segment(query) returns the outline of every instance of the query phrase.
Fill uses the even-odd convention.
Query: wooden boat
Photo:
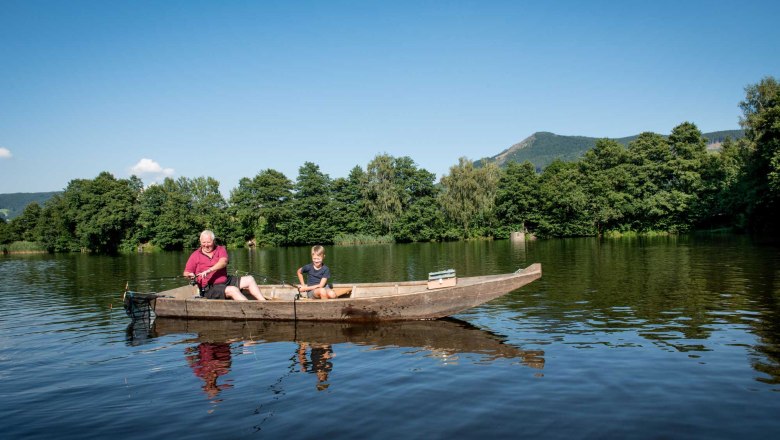
[[[514,273],[460,278],[444,283],[439,287],[428,281],[415,281],[388,283],[336,284],[333,288],[342,296],[331,300],[297,299],[297,289],[290,285],[260,285],[261,292],[268,301],[207,300],[200,297],[195,286],[185,286],[157,293],[151,296],[150,304],[156,316],[195,319],[280,320],[323,321],[388,321],[436,319],[452,315],[487,302],[519,288],[541,277],[541,264],[536,263]]]
[[[240,341],[262,343],[290,342],[312,344],[349,344],[373,347],[379,349],[389,347],[405,347],[427,351],[444,359],[463,354],[472,354],[479,357],[480,362],[489,362],[498,359],[517,359],[524,365],[537,369],[544,369],[544,350],[524,350],[504,342],[503,338],[491,332],[477,328],[467,322],[451,318],[429,321],[404,321],[373,323],[293,321],[282,322],[260,321],[210,320],[193,320],[157,317],[149,328],[151,337],[179,334],[195,334],[193,341],[211,343],[228,343]]]

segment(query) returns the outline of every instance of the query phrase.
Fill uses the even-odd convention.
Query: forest
[[[365,167],[355,166],[347,177],[331,178],[310,161],[302,164],[294,181],[274,169],[261,170],[256,176],[242,178],[226,200],[219,191],[219,182],[211,177],[166,179],[163,183],[146,187],[139,178],[118,179],[106,171],[91,179],[76,179],[42,205],[33,202],[9,222],[0,221],[0,247],[7,251],[22,250],[111,253],[144,250],[178,250],[195,248],[200,230],[213,229],[220,242],[231,247],[435,241],[508,237],[510,232],[523,230],[540,238],[688,232],[698,230],[734,230],[774,237],[780,199],[780,86],[774,77],[766,77],[756,84],[746,86],[740,122],[746,136],[737,140],[725,139],[719,152],[707,152],[705,139],[695,124],[683,121],[666,136],[646,131],[625,146],[614,140],[602,139],[578,161],[555,160],[539,173],[531,162],[512,162],[501,168],[493,162],[475,163],[463,157],[437,182],[434,174],[417,166],[412,158],[378,154]]]

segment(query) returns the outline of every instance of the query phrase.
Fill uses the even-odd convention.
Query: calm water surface
[[[460,276],[508,272],[535,262],[543,263],[543,278],[500,299],[444,321],[374,325],[208,322],[164,320],[131,325],[120,305],[126,281],[136,291],[155,291],[179,285],[186,252],[108,257],[81,255],[0,255],[0,400],[4,438],[311,438],[675,438],[765,438],[780,435],[780,255],[776,246],[757,244],[744,237],[717,236],[611,240],[581,239],[540,241],[519,244],[508,241],[344,247],[328,247],[326,261],[340,282],[422,279],[430,272],[453,267]],[[295,269],[308,260],[308,248],[231,251],[231,270],[252,273],[268,282],[292,281]]]

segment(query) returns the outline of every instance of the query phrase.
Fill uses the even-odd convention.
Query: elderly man
[[[225,247],[215,245],[215,234],[209,230],[204,230],[200,235],[200,248],[193,252],[187,262],[183,273],[185,277],[196,280],[204,297],[210,299],[219,299],[248,300],[240,290],[248,290],[251,295],[258,300],[265,301],[256,282],[252,276],[235,277],[227,275],[228,255]]]

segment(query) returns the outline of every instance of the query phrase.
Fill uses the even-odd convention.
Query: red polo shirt
[[[208,257],[200,248],[193,252],[186,263],[185,271],[197,274],[202,272],[210,268],[214,265],[222,258],[229,258],[225,246],[217,246],[211,257]],[[227,269],[223,268],[210,273],[204,278],[198,278],[197,281],[201,287],[211,284],[223,284],[227,282]]]

